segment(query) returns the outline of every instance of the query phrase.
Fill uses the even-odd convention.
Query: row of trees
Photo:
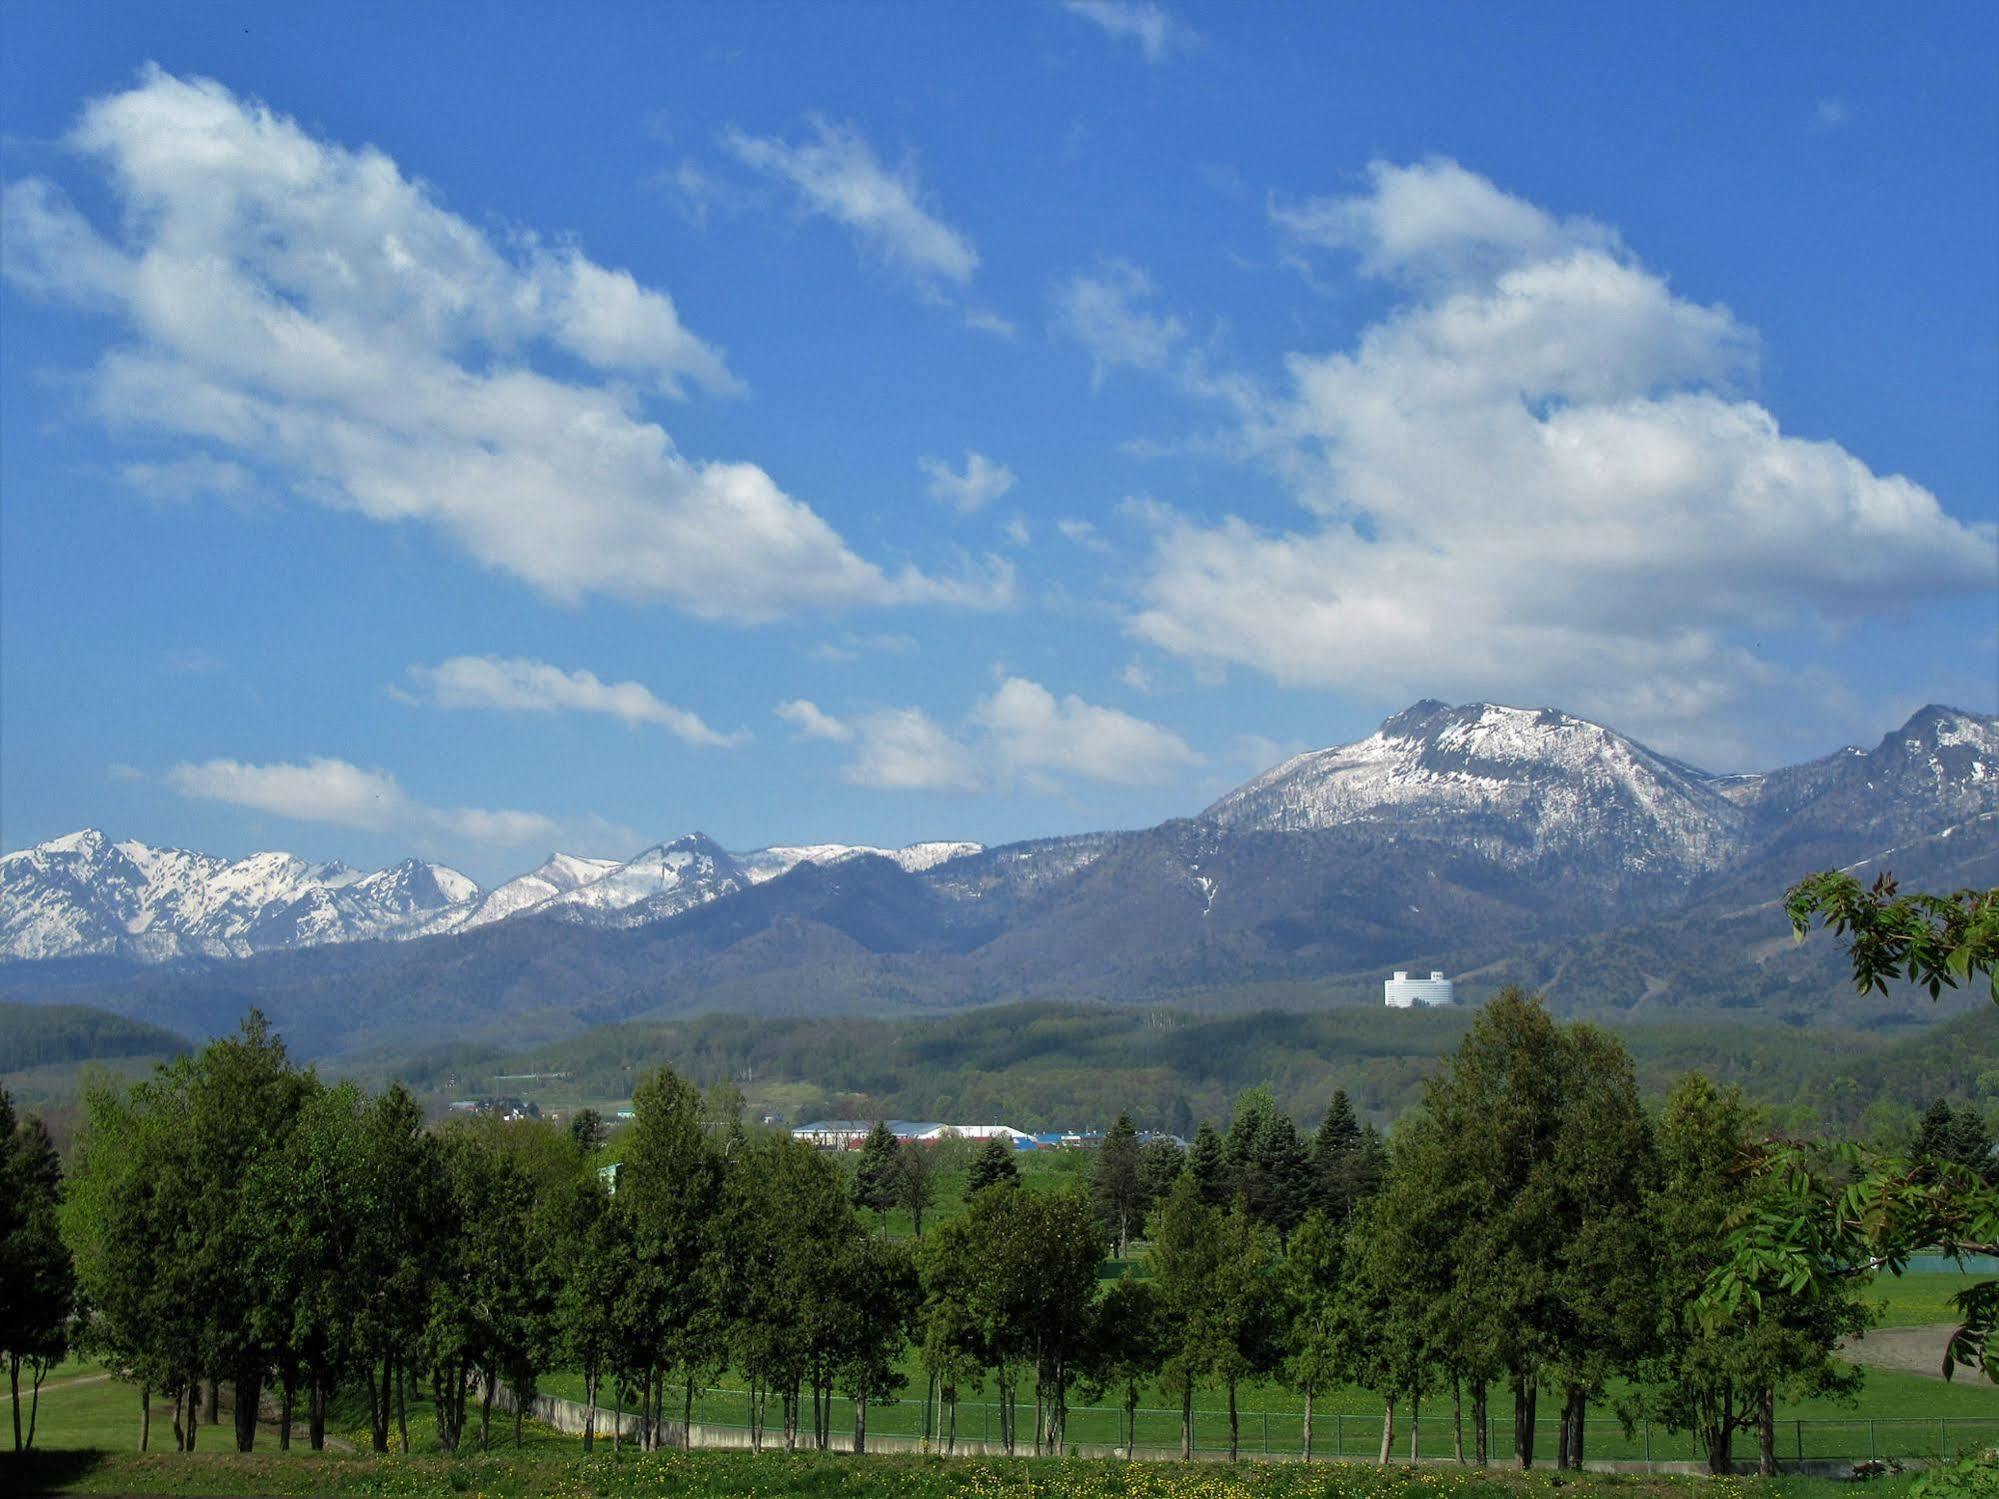
[[[1259,1089],[1244,1096],[1226,1132],[1203,1130],[1185,1153],[1118,1122],[1087,1180],[1057,1193],[1028,1190],[1003,1145],[972,1162],[967,1211],[915,1239],[870,1231],[925,1169],[923,1151],[879,1139],[855,1163],[741,1124],[739,1096],[704,1096],[665,1068],[642,1083],[613,1181],[590,1168],[600,1129],[473,1118],[432,1130],[401,1088],[371,1098],[294,1067],[261,1018],[126,1091],[94,1094],[68,1182],[32,1129],[9,1129],[8,1179],[43,1184],[7,1194],[8,1318],[16,1286],[45,1285],[55,1320],[140,1388],[142,1447],[154,1394],[171,1403],[176,1446],[189,1449],[231,1392],[237,1447],[250,1449],[267,1392],[286,1446],[299,1408],[316,1448],[336,1393],[365,1392],[373,1446],[407,1445],[411,1391],[426,1391],[442,1446],[489,1442],[500,1390],[519,1420],[548,1369],[579,1371],[591,1406],[635,1411],[641,1446],[687,1439],[697,1392],[729,1369],[747,1390],[752,1443],[829,1444],[836,1396],[853,1401],[855,1449],[865,1450],[870,1409],[903,1394],[910,1361],[923,1372],[926,1434],[955,1449],[959,1399],[991,1390],[1005,1450],[1061,1451],[1077,1395],[1135,1408],[1155,1386],[1177,1401],[1188,1455],[1197,1390],[1225,1397],[1234,1453],[1240,1387],[1274,1377],[1302,1392],[1307,1456],[1316,1398],[1357,1383],[1382,1397],[1384,1461],[1401,1411],[1449,1397],[1459,1457],[1485,1461],[1490,1396],[1510,1394],[1517,1461],[1533,1462],[1538,1402],[1556,1403],[1559,1466],[1584,1460],[1583,1411],[1614,1382],[1667,1426],[1699,1432],[1722,1470],[1737,1430],[1757,1428],[1768,1463],[1778,1396],[1850,1388],[1830,1349],[1865,1320],[1851,1280],[1769,1283],[1723,1307],[1704,1294],[1764,1191],[1755,1121],[1738,1095],[1690,1077],[1653,1120],[1617,1041],[1587,1026],[1559,1027],[1538,1003],[1511,991],[1489,1004],[1386,1148],[1339,1097],[1309,1142]],[[62,1346],[12,1332],[15,1361],[59,1358]],[[1101,1279],[1143,1233],[1143,1256]]]

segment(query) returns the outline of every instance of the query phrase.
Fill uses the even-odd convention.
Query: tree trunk
[[[1181,1434],[1181,1460],[1192,1460],[1192,1384],[1190,1376],[1183,1387]]]
[[[624,1394],[623,1370],[614,1370],[613,1382],[614,1386],[614,1428],[613,1432],[614,1454],[622,1451],[622,1410]]]
[[[1535,1416],[1538,1386],[1532,1378],[1516,1377],[1513,1384],[1515,1406],[1514,1421],[1514,1449],[1519,1465],[1523,1470],[1531,1468],[1533,1463],[1536,1431]]]
[[[142,1386],[140,1391],[142,1411],[140,1430],[139,1450],[144,1453],[149,1447],[150,1423],[150,1389]]]
[[[407,1371],[399,1359],[395,1365],[396,1376],[395,1380],[396,1416],[402,1454],[407,1455],[410,1451],[407,1423]]]
[[[326,1397],[328,1377],[324,1371],[314,1369],[309,1394],[308,1423],[308,1438],[310,1448],[315,1451],[324,1450]]]
[[[1381,1439],[1378,1457],[1378,1465],[1385,1466],[1391,1458],[1392,1450],[1396,1397],[1392,1394],[1386,1396]]]
[[[1571,1394],[1572,1413],[1571,1458],[1573,1468],[1579,1472],[1584,1469],[1586,1460],[1585,1447],[1587,1403],[1587,1392],[1579,1386]]]
[[[39,1391],[50,1366],[49,1360],[37,1357],[30,1360],[32,1387],[29,1425],[23,1450],[32,1450],[38,1419]]]
[[[681,1439],[682,1450],[692,1450],[691,1428],[695,1389],[695,1381],[690,1371],[683,1383],[683,1417]]]
[[[1302,1459],[1304,1463],[1309,1464],[1313,1461],[1313,1387],[1308,1383],[1303,1390]]]
[[[1571,1464],[1571,1442],[1572,1432],[1569,1409],[1565,1400],[1558,1422],[1556,1463],[1558,1472],[1566,1472]]]
[[[583,1448],[586,1454],[592,1451],[594,1447],[596,1407],[599,1383],[599,1375],[594,1365],[586,1370],[586,1414],[583,1438]]]
[[[234,1429],[236,1448],[240,1454],[253,1451],[261,1392],[262,1378],[259,1373],[246,1378],[239,1376],[234,1382]]]
[[[1758,1415],[1759,1457],[1759,1473],[1766,1477],[1773,1476],[1777,1473],[1775,1447],[1774,1386],[1767,1385],[1760,1391]]]
[[[482,1451],[490,1449],[490,1414],[496,1390],[496,1379],[491,1371],[482,1371],[480,1447]],[[516,1392],[516,1412],[519,1408],[518,1392]]]
[[[1708,1462],[1710,1473],[1715,1476],[1726,1476],[1732,1472],[1732,1435],[1734,1423],[1732,1392],[1724,1389],[1714,1420],[1707,1430]]]
[[[1127,1383],[1125,1410],[1126,1423],[1125,1432],[1125,1458],[1128,1462],[1133,1460],[1135,1448],[1135,1427],[1139,1396],[1135,1379]]]
[[[1227,1394],[1229,1429],[1229,1459],[1232,1463],[1238,1461],[1239,1447],[1239,1417],[1237,1399],[1237,1381],[1234,1375],[1230,1375],[1227,1380]]]
[[[19,1354],[9,1354],[9,1369],[14,1449],[17,1453],[23,1451],[20,1406],[18,1396],[18,1377],[21,1360]]]
[[[1410,1441],[1409,1456],[1412,1463],[1420,1460],[1420,1391],[1412,1394],[1412,1404],[1410,1426]]]
[[[853,1444],[853,1453],[864,1454],[866,1449],[867,1391],[864,1384],[856,1399]]]
[[[1484,1467],[1489,1463],[1487,1386],[1481,1379],[1472,1385],[1475,1456],[1478,1465]]]
[[[283,1377],[281,1389],[280,1432],[280,1451],[290,1451],[296,1383],[296,1375],[288,1371]]]
[[[957,1400],[955,1386],[952,1386],[946,1396],[948,1408],[947,1416],[948,1426],[947,1430],[946,1451],[948,1455],[955,1455],[957,1420]]]
[[[209,1424],[219,1424],[219,1402],[220,1382],[218,1377],[212,1376],[207,1380],[207,1417]]]

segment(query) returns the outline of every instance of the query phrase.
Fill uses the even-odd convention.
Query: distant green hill
[[[153,1055],[172,1055],[191,1049],[188,1040],[165,1028],[85,1005],[46,1005],[0,1002],[0,1075],[57,1064]]]
[[[1384,1125],[1419,1100],[1423,1079],[1462,1036],[1470,1010],[1390,1011],[1378,1005],[1217,1012],[1038,1001],[921,1019],[708,1016],[686,1021],[610,1025],[528,1050],[462,1044],[372,1062],[373,1080],[397,1076],[425,1092],[487,1091],[495,1074],[563,1074],[539,1085],[549,1103],[623,1099],[641,1075],[665,1063],[703,1086],[728,1079],[744,1087],[752,1105],[796,1121],[802,1114],[1007,1122],[1025,1128],[1107,1123],[1124,1109],[1143,1127],[1183,1129],[1201,1118],[1221,1119],[1243,1088],[1268,1083],[1281,1106],[1310,1124],[1342,1087],[1365,1114]],[[1739,1085],[1787,1127],[1853,1130],[1878,1121],[1881,1109],[1919,1110],[1940,1092],[1989,1105],[1999,1101],[1999,1012],[1987,1007],[1905,1038],[1826,1026],[1803,1033],[1788,1025],[1740,1019],[1723,1026],[1673,1018],[1610,1025],[1634,1056],[1642,1087],[1657,1099],[1689,1069]]]

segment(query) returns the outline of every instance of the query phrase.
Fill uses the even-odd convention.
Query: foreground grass
[[[239,1495],[482,1495],[497,1499],[623,1499],[627,1496],[682,1495],[713,1499],[854,1499],[893,1494],[913,1499],[1344,1499],[1537,1499],[1554,1493],[1634,1499],[1828,1499],[1853,1490],[1828,1479],[1710,1480],[1629,1475],[1561,1475],[1433,1467],[1159,1464],[1043,1459],[960,1461],[921,1457],[719,1452],[595,1455],[568,1454],[375,1457],[291,1453],[114,1455],[84,1452],[0,1457],[0,1484],[18,1493]],[[1907,1480],[1891,1478],[1865,1491],[1889,1499],[1907,1493]]]

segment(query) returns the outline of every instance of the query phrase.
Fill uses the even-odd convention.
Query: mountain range
[[[909,1012],[1034,997],[1227,1003],[1377,999],[1386,966],[1445,967],[1465,988],[1524,981],[1575,1012],[1755,1007],[1806,1024],[1853,1001],[1827,943],[1793,948],[1776,904],[1789,881],[1817,867],[1879,865],[1927,887],[1999,883],[1999,718],[1927,706],[1876,745],[1757,775],[1712,776],[1593,722],[1552,710],[1421,701],[1358,742],[1294,756],[1192,816],[1140,831],[1093,833],[1009,845],[785,846],[734,854],[696,832],[621,862],[562,855],[487,892],[453,870],[412,861],[369,875],[270,853],[235,862],[77,833],[5,857],[0,880],[0,985],[29,997],[78,998],[190,1031],[225,1028],[254,1001],[311,1051],[362,1050],[386,1037],[557,1036],[607,1021],[698,1013]]]

